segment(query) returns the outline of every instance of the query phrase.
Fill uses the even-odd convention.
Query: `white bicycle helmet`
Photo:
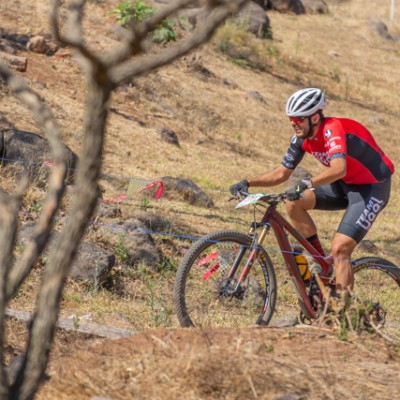
[[[287,101],[286,106],[286,114],[290,117],[304,117],[311,116],[319,110],[325,109],[326,103],[324,93],[320,89],[316,88],[306,88],[298,91],[291,95]]]

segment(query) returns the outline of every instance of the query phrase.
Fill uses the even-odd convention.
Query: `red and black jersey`
[[[341,179],[346,183],[351,184],[368,184],[381,182],[392,175],[394,171],[394,167],[392,162],[377,144],[371,133],[362,124],[350,119],[325,117],[316,136],[312,139],[306,138],[298,138],[294,134],[289,148],[283,159],[282,163],[286,168],[293,169],[299,164],[306,152],[311,154],[321,162],[321,163],[329,168],[331,159],[339,157],[346,158],[347,166],[347,175]]]

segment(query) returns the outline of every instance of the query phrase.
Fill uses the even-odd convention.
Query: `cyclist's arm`
[[[293,172],[293,170],[287,168],[282,165],[271,171],[257,177],[248,179],[249,185],[251,187],[265,187],[274,186],[284,182],[288,179]]]
[[[312,186],[317,187],[323,185],[332,183],[342,178],[346,175],[347,171],[347,165],[344,153],[343,156],[339,156],[330,160],[330,167],[326,169],[322,172],[316,176],[312,178]]]
[[[296,167],[301,161],[305,153],[303,149],[302,150],[303,139],[296,138],[296,135],[293,135],[290,145],[286,153],[283,158],[281,165],[273,170],[266,173],[260,176],[254,178],[248,179],[249,185],[251,187],[268,187],[278,185],[288,180],[294,171]]]

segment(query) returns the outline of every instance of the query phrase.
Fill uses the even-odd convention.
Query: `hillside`
[[[104,179],[100,182],[103,199],[113,199],[131,190],[132,197],[113,204],[119,207],[124,219],[130,218],[139,209],[145,208],[170,222],[170,229],[152,235],[168,261],[155,272],[140,268],[130,270],[119,257],[108,287],[94,290],[72,282],[67,285],[61,315],[138,331],[133,337],[117,340],[107,340],[75,333],[59,331],[48,374],[52,378],[43,384],[38,399],[84,399],[99,396],[115,399],[223,399],[332,399],[395,398],[400,388],[399,346],[374,335],[352,336],[346,341],[339,341],[334,330],[313,328],[224,329],[203,331],[179,329],[172,305],[172,286],[175,268],[185,250],[197,237],[219,228],[247,230],[252,211],[235,211],[226,188],[246,176],[254,176],[277,165],[288,147],[291,130],[283,111],[286,99],[294,91],[303,86],[320,86],[326,91],[328,99],[327,114],[358,119],[370,129],[397,167],[400,158],[396,119],[400,112],[398,63],[400,50],[398,13],[390,22],[388,0],[374,0],[369,8],[364,0],[330,1],[328,15],[297,15],[268,11],[273,39],[252,39],[229,28],[221,29],[209,44],[172,64],[116,90],[111,102],[103,164]],[[66,48],[51,56],[25,51],[17,53],[28,58],[28,69],[20,74],[53,110],[61,128],[64,142],[79,155],[85,95],[82,74],[73,54]],[[37,0],[31,3],[15,1],[0,5],[0,29],[18,35],[49,35],[47,0]],[[215,207],[209,209],[193,206],[171,196],[145,204],[143,198],[135,194],[143,183],[167,176],[190,179],[212,197]],[[88,1],[85,18],[86,39],[98,52],[119,44],[115,18],[108,14],[119,2],[115,0]],[[396,262],[399,254],[397,220],[400,202],[399,177],[395,173],[391,201],[368,236],[377,248],[376,253]],[[0,96],[0,129],[12,127],[41,134],[31,115],[9,92],[2,90]],[[341,214],[314,212],[324,247],[328,247]],[[11,307],[33,311],[35,289],[41,277],[38,268]],[[6,358],[23,351],[24,326],[12,320],[8,334],[9,348]],[[283,293],[277,316],[295,315],[298,311],[293,294],[281,279]],[[86,237],[102,247],[116,250],[105,229],[92,225]],[[371,28],[371,19],[384,20],[394,40],[385,39]],[[180,146],[161,141],[160,128],[167,128],[175,132]],[[321,169],[317,162],[308,156],[301,165],[313,174]],[[30,199],[25,200],[26,207],[41,199],[41,190],[32,190]],[[103,218],[96,221],[113,229],[114,220]],[[8,174],[2,177],[5,188],[14,186]],[[225,52],[228,41],[240,57]],[[282,259],[274,255],[274,260],[282,272]]]

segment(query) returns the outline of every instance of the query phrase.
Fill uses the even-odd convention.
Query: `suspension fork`
[[[269,223],[254,223],[250,231],[250,234],[254,234],[254,238],[252,243],[250,247],[250,253],[248,257],[245,265],[239,277],[235,287],[234,292],[239,289],[241,283],[247,276],[250,271],[254,261],[257,257],[260,250],[260,247],[269,231],[271,227]],[[228,275],[228,284],[235,275],[244,255],[246,251],[246,247],[242,246],[237,255],[232,265],[232,267]],[[262,225],[263,229],[257,238],[256,229]]]

